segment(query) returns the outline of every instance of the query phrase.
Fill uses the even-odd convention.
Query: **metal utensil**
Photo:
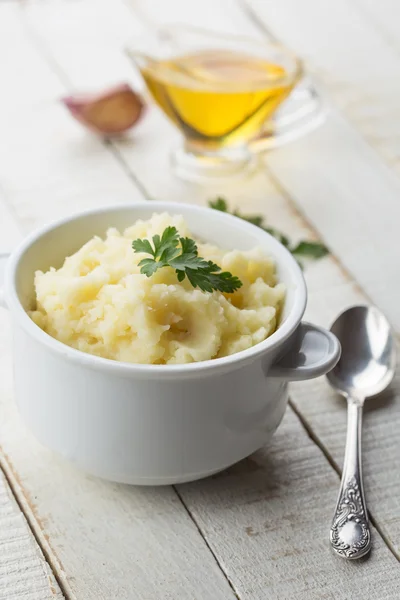
[[[330,329],[338,338],[342,346],[341,358],[336,366],[327,376],[331,386],[347,399],[348,411],[347,436],[342,478],[339,495],[330,533],[331,544],[336,553],[345,559],[357,559],[368,553],[371,547],[371,536],[362,479],[361,440],[362,414],[365,399],[381,392],[388,386],[394,375],[396,358],[393,338],[388,321],[376,307],[355,306],[342,313]]]

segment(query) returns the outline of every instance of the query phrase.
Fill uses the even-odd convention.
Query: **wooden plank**
[[[141,193],[115,159],[96,138],[86,135],[57,102],[50,106],[27,109],[21,126],[17,126],[17,122],[10,119],[9,126],[2,127],[3,141],[0,145],[0,183],[7,201],[25,232],[46,222],[86,208],[94,208],[112,203],[136,202],[142,198]]]
[[[337,115],[333,115],[325,126],[308,137],[286,148],[278,150],[269,157],[269,167],[284,189],[297,203],[308,220],[318,231],[340,261],[361,285],[369,298],[385,312],[395,328],[400,331],[400,317],[397,309],[400,298],[399,271],[396,262],[398,235],[396,224],[400,216],[400,183],[386,166],[376,161],[370,150],[354,132],[349,131],[343,144],[343,120]],[[336,153],[335,160],[331,162],[332,152]],[[394,284],[388,292],[389,281]]]
[[[0,257],[10,252],[15,245],[21,238],[21,233],[20,228],[15,217],[12,213],[10,209],[6,204],[6,203],[0,191]]]
[[[397,308],[400,298],[400,285],[394,286],[388,294],[388,282],[399,281],[398,269],[395,260],[398,235],[396,224],[400,217],[400,183],[397,176],[376,158],[375,154],[339,114],[333,110],[326,124],[311,135],[269,155],[267,163],[273,173],[300,207],[305,216],[321,234],[345,267],[354,275],[370,298],[384,310],[395,327],[399,330],[400,320]],[[366,136],[365,123],[374,125],[373,137],[390,130],[389,135],[396,137],[396,127],[382,121],[381,115],[387,112],[390,99],[396,97],[398,81],[394,82],[392,74],[400,71],[400,59],[371,28],[366,25],[359,13],[346,2],[338,1],[333,4],[308,0],[301,5],[291,0],[281,2],[252,0],[248,4],[266,26],[270,28],[307,59],[313,69],[323,81],[330,95]],[[355,120],[353,109],[365,118],[364,124]],[[346,104],[346,92],[349,88],[352,101]],[[374,56],[374,61],[366,61],[364,56]],[[336,42],[340,30],[340,52]],[[369,108],[373,111],[371,118],[367,117]]]
[[[81,210],[82,206],[94,207],[111,203],[132,202],[142,197],[134,183],[115,157],[99,139],[86,133],[70,117],[58,100],[65,90],[63,83],[42,58],[30,40],[22,23],[17,4],[6,4],[0,5],[0,49],[7,47],[7,61],[1,61],[0,72],[3,88],[10,93],[1,98],[0,128],[2,133],[0,143],[0,185],[2,193],[24,232],[44,222]]]
[[[18,600],[22,597],[27,600],[61,600],[63,596],[51,570],[22,513],[0,468],[0,600]],[[2,277],[7,255],[19,240],[21,235],[15,219],[0,195],[0,290],[2,285]],[[0,313],[5,311],[0,308]]]
[[[287,412],[284,422],[267,448],[222,474],[202,482],[179,486],[179,492],[209,544],[218,551],[219,560],[233,582],[240,598],[248,600],[292,599],[301,600],[357,600],[362,596],[369,599],[399,598],[400,586],[398,575],[398,564],[374,530],[374,551],[369,561],[356,564],[340,560],[333,556],[327,542],[329,519],[338,485],[338,478],[329,470],[327,462],[316,446],[311,444],[307,434],[299,428],[297,419],[291,412]]]
[[[0,472],[0,600],[45,600],[62,600],[63,596],[51,570],[29,528],[25,518],[15,500],[2,472]]]
[[[57,75],[52,73],[47,66],[32,49],[31,43],[27,38],[15,10],[15,5],[1,3],[0,34],[0,51],[2,58],[0,62],[0,79],[2,83],[0,126],[8,122],[10,114],[22,115],[27,106],[36,106],[52,102],[54,97],[61,95],[63,90],[62,83],[58,81]]]
[[[374,98],[371,94],[367,116],[368,120],[364,119],[365,124],[370,130],[370,143],[381,149],[387,160],[399,175],[400,171],[400,132],[398,124],[399,112],[397,100],[398,96],[397,89],[392,88],[385,97],[384,102],[374,102]],[[362,16],[364,21],[374,30],[376,36],[378,33],[397,56],[400,62],[399,20],[400,16],[400,4],[395,0],[384,0],[378,4],[372,0],[352,0],[355,8]],[[399,71],[399,63],[396,69],[391,75],[389,68],[385,67],[389,80],[393,79]]]
[[[400,60],[393,41],[394,35],[383,37],[377,28],[385,19],[390,22],[392,35],[398,27],[393,5],[396,1],[387,0],[378,4],[370,0],[339,0],[333,4],[328,0],[306,0],[300,4],[294,0],[279,2],[275,0],[238,0],[262,17],[267,29],[289,44],[306,59],[309,68],[328,90],[330,97],[381,156],[392,165],[398,162],[400,148],[398,123],[399,112],[396,100],[400,90],[398,74],[400,70]]]
[[[380,32],[383,37],[392,47],[397,53],[400,51],[399,28],[400,8],[399,3],[395,0],[383,0],[378,4],[372,0],[352,0],[356,10],[362,14],[365,20],[369,22],[376,32]]]

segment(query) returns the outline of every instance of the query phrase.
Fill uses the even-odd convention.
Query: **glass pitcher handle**
[[[327,107],[322,97],[322,94],[308,78],[304,78],[298,86],[293,91],[285,102],[273,118],[267,121],[261,133],[249,143],[251,152],[258,153],[281,146],[302,136],[312,131],[324,122],[327,114]]]

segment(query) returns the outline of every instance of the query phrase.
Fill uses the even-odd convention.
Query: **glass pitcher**
[[[293,125],[301,119],[309,121],[309,114],[303,105],[281,119],[281,129],[275,127],[272,118],[303,76],[302,61],[280,43],[262,42],[243,37],[214,33],[191,27],[177,25],[157,29],[153,35],[148,34],[137,43],[126,48],[127,52],[139,69],[152,98],[170,120],[182,133],[184,140],[183,146],[173,153],[172,164],[177,176],[194,181],[237,177],[247,174],[255,165],[255,153],[279,143],[279,139],[288,134],[282,121],[286,121],[286,129],[293,133]]]

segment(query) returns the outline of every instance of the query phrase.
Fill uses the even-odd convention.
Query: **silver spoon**
[[[339,495],[330,533],[331,544],[336,553],[345,559],[357,559],[368,553],[371,547],[371,536],[362,479],[361,441],[362,412],[365,399],[381,392],[388,386],[394,375],[396,359],[395,346],[388,321],[376,307],[355,306],[342,313],[331,327],[331,331],[337,336],[342,346],[341,358],[334,369],[327,375],[330,385],[347,399],[348,407],[347,436],[342,478]]]

